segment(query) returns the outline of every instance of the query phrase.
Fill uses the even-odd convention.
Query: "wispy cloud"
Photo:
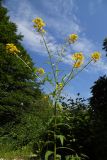
[[[98,10],[101,8],[104,1],[105,0],[94,0],[96,1],[91,0],[89,4],[89,11],[90,15],[94,15],[97,11]]]
[[[24,36],[24,41],[25,47],[30,49],[31,51],[36,52],[40,54],[45,55],[46,52],[39,42],[41,39],[39,35],[34,32],[32,25],[32,19],[38,16],[43,18],[46,21],[47,25],[46,29],[50,31],[49,32],[47,40],[49,41],[49,45],[51,49],[55,51],[55,47],[58,47],[57,42],[62,40],[63,39],[71,33],[76,33],[82,35],[82,26],[79,25],[78,20],[78,19],[75,14],[76,6],[74,0],[65,0],[67,1],[62,0],[58,0],[48,1],[50,0],[45,1],[41,0],[37,1],[31,0],[33,1],[23,0],[24,1],[18,0],[12,0],[8,1],[6,0],[6,1],[5,5],[9,8],[10,12],[9,13],[11,17],[12,21],[14,21],[18,26],[18,31],[21,32]],[[81,37],[80,37],[78,42],[74,44],[72,48],[74,52],[75,51],[81,51],[84,53],[86,57],[95,50],[97,50],[97,46],[91,41],[93,40],[88,39],[87,36],[83,36]],[[107,71],[107,67],[106,63],[102,60],[97,64],[96,70],[101,71],[105,73]],[[64,63],[71,64],[71,55],[67,54],[66,58],[64,59]],[[91,1],[90,6],[90,12],[93,14],[95,6],[95,3]],[[101,4],[103,0],[97,0],[98,2],[96,3]],[[13,7],[16,6],[18,7]]]

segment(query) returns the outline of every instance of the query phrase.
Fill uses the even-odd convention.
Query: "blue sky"
[[[62,71],[64,69],[70,72],[71,68],[71,53],[81,51],[83,52],[86,58],[86,62],[88,61],[92,52],[97,50],[101,52],[102,54],[101,60],[95,64],[93,63],[89,66],[80,74],[76,77],[71,82],[64,90],[63,94],[70,96],[75,97],[78,92],[82,95],[81,96],[86,98],[90,97],[90,88],[97,79],[107,73],[107,58],[105,57],[105,53],[102,49],[102,44],[104,39],[107,35],[107,23],[106,19],[107,11],[107,1],[105,0],[47,0],[4,0],[4,4],[8,9],[11,20],[17,24],[19,34],[20,32],[24,35],[23,44],[24,46],[38,67],[44,67],[46,71],[50,71],[49,67],[43,63],[47,61],[47,55],[44,47],[40,43],[40,36],[35,33],[33,27],[32,20],[36,17],[41,17],[46,23],[46,30],[48,31],[47,36],[47,40],[49,41],[49,45],[52,50],[55,51],[55,47],[59,47],[64,40],[69,34],[73,33],[77,33],[80,39],[72,47],[71,52],[69,49],[69,52],[64,60],[63,64],[61,67]],[[47,93],[49,91],[44,85],[44,89]]]

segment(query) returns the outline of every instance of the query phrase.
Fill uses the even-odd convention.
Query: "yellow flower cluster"
[[[13,54],[15,54],[21,51],[19,50],[18,50],[16,46],[12,43],[8,43],[7,45],[6,43],[6,51],[12,53]]]
[[[63,88],[63,84],[62,83],[58,83],[57,85],[56,83],[56,90],[61,90]]]
[[[45,95],[43,98],[44,100],[48,100],[48,96]]]
[[[38,32],[40,32],[44,33],[46,31],[42,28],[46,25],[45,22],[40,18],[38,17],[31,22],[34,22],[34,28],[36,28]]]
[[[93,52],[91,56],[92,60],[94,60],[94,62],[95,62],[100,59],[101,55],[100,52],[96,52],[98,51],[94,52]]]
[[[70,44],[75,42],[76,40],[77,42],[78,36],[77,34],[70,34],[68,40],[68,41]]]
[[[44,69],[42,68],[38,68],[36,71],[37,74],[42,75],[45,73]]]
[[[78,68],[82,66],[81,65],[83,64],[83,61],[76,61],[73,66],[74,68]]]
[[[77,61],[78,60],[83,61],[84,59],[83,53],[81,52],[76,52],[76,53],[72,55],[72,59]]]
[[[74,53],[72,56],[72,58],[75,62],[73,66],[74,68],[78,68],[81,67],[82,63],[83,64],[84,57],[82,52],[76,52],[78,53]]]

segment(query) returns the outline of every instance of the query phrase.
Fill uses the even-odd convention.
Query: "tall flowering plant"
[[[64,54],[67,48],[74,44],[78,39],[78,35],[76,34],[70,34],[67,38],[66,42],[57,53],[57,56],[55,53],[55,58],[53,52],[51,52],[51,51],[45,37],[46,32],[44,29],[45,25],[46,25],[44,21],[41,18],[37,17],[37,18],[33,20],[34,26],[35,31],[39,33],[41,37],[47,52],[49,60],[49,64],[51,68],[53,77],[48,77],[51,75],[46,73],[45,72],[43,68],[37,68],[33,69],[33,71],[36,76],[42,82],[46,80],[47,81],[52,84],[53,88],[53,90],[50,94],[51,98],[52,97],[54,109],[54,137],[54,150],[52,151],[47,151],[46,156],[45,154],[45,159],[48,159],[48,156],[52,154],[53,154],[54,160],[58,159],[57,158],[57,148],[56,144],[58,136],[61,141],[61,142],[63,146],[63,142],[64,138],[62,135],[58,135],[56,134],[57,118],[57,104],[59,101],[59,100],[61,93],[66,85],[76,76],[86,68],[92,61],[97,62],[98,59],[99,61],[101,54],[97,51],[93,52],[90,57],[90,60],[84,66],[84,62],[85,58],[82,52],[77,52],[73,54],[71,54],[71,60],[72,64],[71,65],[71,69],[69,73],[65,74],[61,77],[60,76],[61,69],[60,71],[59,67],[59,63],[63,61],[65,54]],[[19,59],[32,71],[32,70],[29,66],[19,55],[20,50],[13,44],[12,43],[8,43],[6,46],[6,51],[9,53],[14,55]]]

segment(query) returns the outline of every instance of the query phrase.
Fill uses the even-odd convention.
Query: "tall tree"
[[[103,44],[103,48],[107,53],[107,38],[105,38]],[[107,54],[106,55],[107,57]]]
[[[21,44],[21,41],[23,36],[19,34],[17,34],[17,27],[14,23],[9,20],[9,16],[7,16],[7,9],[3,7],[0,4],[0,121],[1,125],[3,125],[11,121],[19,121],[19,118],[22,113],[31,109],[32,105],[36,102],[35,98],[39,95],[40,95],[40,90],[38,89],[38,85],[35,81],[35,77],[34,76],[33,71],[30,71],[22,61],[15,56],[17,55],[12,55],[6,52],[6,47],[5,47],[7,43],[11,43],[15,44],[20,51],[19,56],[30,66],[31,70],[33,70],[33,65],[32,61],[30,57]]]
[[[101,77],[97,80],[92,88],[91,87],[92,96],[90,100],[90,102],[92,109],[93,117],[92,115],[93,122],[94,138],[94,143],[93,141],[95,156],[96,154],[96,159],[99,160],[106,160],[107,158],[107,152],[106,154],[107,148],[107,78],[106,76],[102,76],[104,77]]]

